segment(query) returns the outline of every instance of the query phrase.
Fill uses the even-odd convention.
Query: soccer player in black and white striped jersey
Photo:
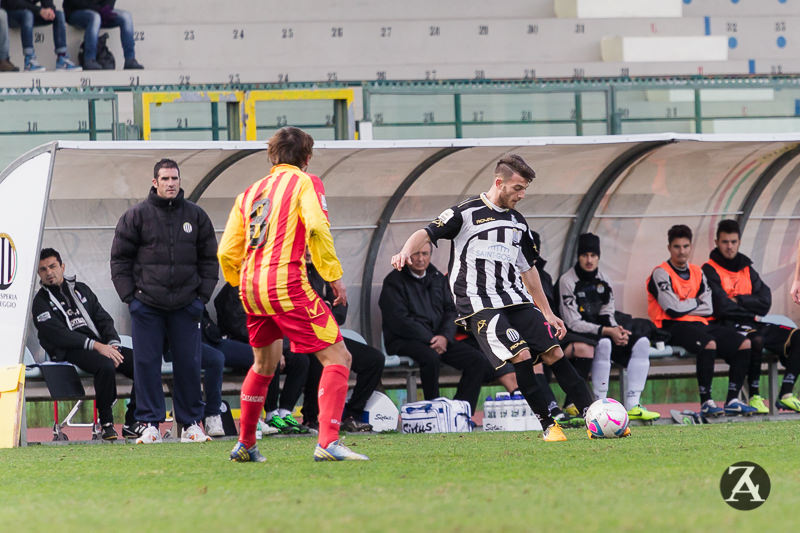
[[[543,391],[534,376],[533,365],[541,361],[550,366],[560,385],[575,401],[577,407],[583,412],[592,401],[588,389],[559,347],[558,341],[566,331],[563,323],[552,311],[545,296],[537,270],[533,268],[537,253],[530,230],[524,218],[514,207],[525,195],[528,187],[535,177],[535,172],[519,155],[510,154],[498,160],[490,190],[446,210],[427,226],[411,235],[400,252],[392,257],[392,266],[399,270],[410,261],[410,256],[431,241],[435,246],[440,239],[452,240],[449,268],[449,283],[455,299],[459,320],[470,329],[487,357],[496,369],[507,361],[513,363],[518,384],[527,401],[542,423],[544,441],[562,441],[567,439],[560,427],[550,416]]]

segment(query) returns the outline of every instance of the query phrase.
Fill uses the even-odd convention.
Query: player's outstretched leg
[[[367,456],[352,451],[338,439],[341,417],[346,399],[347,387],[351,357],[341,341],[317,353],[318,357],[324,366],[318,389],[319,418],[319,427],[318,442],[313,455],[315,461],[369,460]]]
[[[547,398],[533,370],[533,362],[527,349],[512,359],[519,389],[532,409],[539,419],[543,429],[543,440],[550,442],[566,441],[567,440],[560,426],[550,415]]]

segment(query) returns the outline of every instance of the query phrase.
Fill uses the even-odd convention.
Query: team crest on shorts
[[[506,335],[509,340],[513,343],[515,343],[521,339],[520,335],[518,331],[512,328],[510,328],[506,330]]]

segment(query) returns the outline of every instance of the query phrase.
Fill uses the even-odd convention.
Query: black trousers
[[[116,371],[133,380],[134,375],[133,364],[134,357],[132,349],[122,347],[121,350],[124,360],[116,369],[112,360],[93,350],[71,350],[66,352],[64,359],[86,372],[93,375],[93,383],[95,390],[98,413],[100,424],[113,423],[112,405],[117,398],[116,379]],[[125,417],[125,425],[132,425],[135,421],[135,391],[132,387],[130,402]]]
[[[342,416],[343,420],[351,416],[358,420],[361,416],[369,398],[380,383],[381,375],[386,361],[383,353],[365,344],[345,338],[344,342],[352,357],[351,369],[356,375],[356,381],[350,399],[345,405]],[[304,423],[317,422],[319,410],[317,400],[317,392],[322,372],[323,366],[315,356],[309,354],[309,370],[304,391],[304,401],[302,410]]]
[[[272,380],[269,387],[265,403],[265,411],[269,412],[279,408],[287,410],[291,412],[299,399],[305,385],[309,368],[309,357],[304,354],[287,353],[285,356],[285,365],[283,371],[276,369],[275,376]],[[280,373],[286,374],[282,391],[281,389],[278,378]],[[312,356],[313,360],[317,358]]]
[[[420,365],[420,375],[425,399],[430,400],[440,396],[439,387],[439,376],[441,362],[462,371],[462,375],[453,399],[468,401],[474,412],[482,384],[494,378],[494,369],[486,358],[481,352],[462,342],[458,341],[448,343],[447,350],[441,356],[426,343],[414,340],[396,341],[392,344],[393,352],[399,355],[410,357]]]

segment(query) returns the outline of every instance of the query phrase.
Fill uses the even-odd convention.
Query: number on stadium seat
[[[343,27],[331,27],[331,38],[339,38],[343,37]]]
[[[488,35],[489,31],[489,29],[488,25],[479,25],[478,30],[479,28],[478,34],[481,35]]]
[[[279,73],[278,76],[278,82],[281,83],[288,83],[289,81],[289,77],[288,73]]]
[[[236,40],[243,40],[245,37],[244,30],[242,29],[233,29],[233,39]]]
[[[387,26],[385,27],[381,27],[380,30],[380,36],[383,38],[387,38],[391,37],[392,26]]]
[[[229,83],[233,84],[237,84],[241,83],[240,78],[240,74],[238,73],[232,73],[234,74],[229,74]]]
[[[282,39],[292,39],[294,35],[293,33],[293,29],[291,28],[282,28]]]
[[[440,36],[440,27],[438,26],[430,26],[429,29],[429,36]]]
[[[134,41],[144,41],[145,39],[145,32],[143,31],[135,31],[134,34]]]
[[[34,42],[37,43],[41,43],[45,42],[45,37],[44,33],[38,31],[34,33]]]
[[[436,76],[437,72],[434,68],[434,70],[426,70],[425,73],[425,80],[436,80],[437,78]]]
[[[426,123],[431,123],[435,122],[434,112],[430,111],[432,112],[424,112],[423,117],[423,122]]]
[[[194,30],[185,30],[184,33],[184,40],[187,41],[191,41],[195,40],[195,35]]]
[[[538,34],[539,29],[538,24],[529,24],[527,27],[527,33],[530,34]]]

